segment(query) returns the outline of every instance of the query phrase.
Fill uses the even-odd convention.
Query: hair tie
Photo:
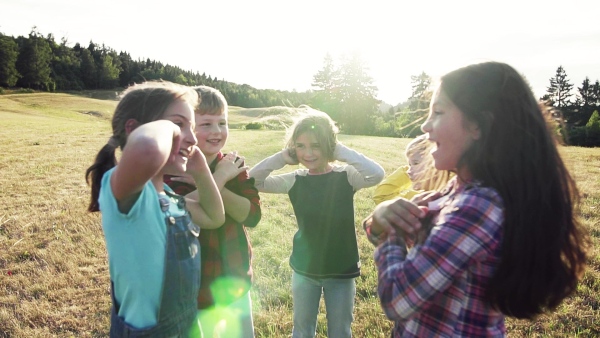
[[[115,148],[119,147],[119,141],[116,136],[114,136],[114,135],[110,137],[107,143],[109,145]]]

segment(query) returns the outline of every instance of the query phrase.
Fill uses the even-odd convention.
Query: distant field
[[[0,94],[0,190],[3,198],[0,207],[0,338],[15,337],[104,337],[108,335],[110,302],[108,265],[99,215],[85,212],[89,197],[89,189],[84,180],[84,172],[110,136],[110,118],[116,102],[66,94]],[[533,322],[512,320],[507,321],[510,337],[600,337],[600,187],[600,149],[570,147],[560,149],[577,181],[583,195],[581,215],[594,240],[589,267],[576,295],[570,298],[556,311]],[[291,272],[288,262],[295,225],[292,209],[286,195],[262,194],[263,217],[257,228],[250,230],[254,253],[255,284],[252,293],[257,337],[289,337],[292,326]],[[362,276],[357,279],[357,294],[353,332],[355,337],[388,337],[392,325],[380,309],[376,294],[376,273],[372,258],[373,248],[366,240],[359,223],[374,207],[371,188],[359,191],[355,197],[357,229],[362,266]],[[232,129],[226,151],[239,150],[250,166],[282,148],[284,131],[280,130],[250,130]],[[402,152],[409,139],[340,135],[341,141],[378,161],[389,172],[406,163]],[[231,125],[238,127],[269,115],[269,108],[260,111],[232,107],[230,113]],[[318,337],[326,337],[325,316],[323,307],[318,319]]]

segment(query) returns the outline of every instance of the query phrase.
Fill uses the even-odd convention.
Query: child
[[[405,155],[409,164],[399,168],[383,180],[375,189],[373,199],[376,204],[395,198],[401,197],[409,200],[420,192],[440,189],[449,181],[450,171],[437,171],[433,165],[431,157],[428,153],[429,147],[429,143],[424,135],[420,135],[411,141],[406,147]]]
[[[540,107],[528,85],[519,73],[504,63],[488,62],[457,69],[444,76],[431,102],[430,114],[422,129],[434,146],[432,153],[437,170],[454,170],[456,175],[448,185],[449,191],[442,199],[430,204],[429,213],[435,213],[434,227],[424,244],[415,246],[407,256],[403,235],[416,233],[427,208],[402,199],[381,203],[363,223],[371,240],[379,243],[375,256],[379,277],[378,294],[385,314],[396,322],[393,337],[453,336],[484,337],[506,337],[504,317],[532,318],[548,309],[555,309],[564,298],[576,290],[578,281],[584,270],[588,240],[576,216],[577,189],[559,154]]]
[[[355,229],[353,196],[357,190],[375,185],[383,179],[384,172],[379,164],[359,153],[339,143],[336,136],[338,131],[330,117],[324,113],[307,108],[307,114],[292,126],[285,149],[263,160],[250,170],[250,176],[255,178],[258,191],[270,193],[288,193],[299,227],[294,237],[290,265],[293,270],[292,281],[293,307],[293,337],[314,337],[320,298],[324,293],[327,315],[328,337],[350,337],[355,293],[355,278],[360,275],[360,266]],[[288,173],[270,176],[271,172],[287,165],[295,165],[299,163],[307,168]],[[333,160],[345,161],[347,165],[332,165]]]
[[[228,138],[228,108],[226,100],[218,90],[205,86],[194,87],[202,99],[195,110],[198,146],[206,158],[216,183],[221,193],[226,215],[226,222],[217,228],[199,224],[203,231],[200,237],[202,264],[201,277],[202,281],[198,298],[199,317],[204,335],[211,338],[215,335],[222,337],[254,337],[250,291],[252,280],[252,251],[246,227],[255,227],[261,218],[261,212],[258,192],[254,186],[254,179],[250,179],[243,158],[237,156],[236,152],[225,155],[221,152]],[[165,180],[178,194],[187,194],[197,189],[194,181],[184,176],[165,176]]]
[[[193,221],[197,223],[216,225],[224,222],[224,209],[216,186],[204,157],[197,147],[194,132],[195,123],[192,105],[197,102],[197,94],[188,88],[167,82],[147,82],[127,89],[115,110],[112,120],[113,135],[97,155],[95,162],[86,172],[86,178],[91,184],[92,196],[88,211],[102,211],[102,224],[108,252],[112,303],[110,337],[142,336],[147,337],[184,336],[195,326],[196,300],[192,295],[198,293],[200,262],[198,236],[199,229],[191,222],[188,209],[194,210]],[[202,189],[195,200],[185,200],[171,191],[162,181],[163,174],[178,174],[188,172]],[[114,154],[117,147],[121,147],[122,155],[118,164]]]

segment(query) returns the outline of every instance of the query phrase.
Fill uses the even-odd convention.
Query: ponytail
[[[100,190],[102,177],[107,171],[116,166],[117,162],[115,154],[115,150],[119,146],[118,139],[114,136],[112,136],[107,143],[98,153],[93,164],[87,169],[85,175],[86,181],[91,187],[91,199],[88,207],[88,211],[95,212],[100,210],[98,201]]]

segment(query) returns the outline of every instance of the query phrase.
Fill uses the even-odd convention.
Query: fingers
[[[414,196],[410,201],[418,205],[426,205],[431,201],[437,199],[441,197],[441,193],[438,191],[425,191]]]
[[[189,184],[194,184],[195,186],[195,182],[192,176],[188,175],[184,175],[186,176],[175,176],[171,177],[171,181],[181,182]]]
[[[405,199],[399,199],[385,202],[377,206],[373,214],[374,220],[384,227],[390,227],[401,230],[405,233],[412,234],[419,230],[421,226],[420,218],[424,217],[427,214],[416,205]]]

